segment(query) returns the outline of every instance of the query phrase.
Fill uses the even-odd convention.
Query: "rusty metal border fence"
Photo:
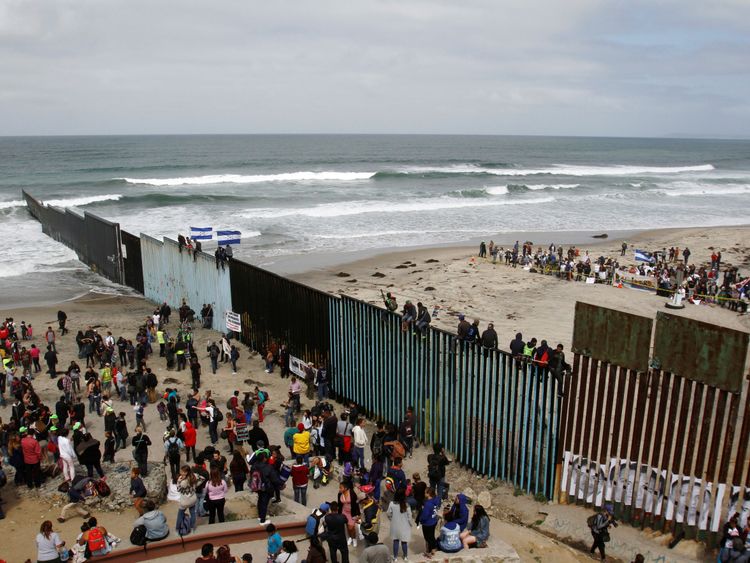
[[[120,228],[118,223],[114,223],[87,212],[82,216],[68,209],[62,210],[52,207],[46,206],[24,191],[23,196],[31,213],[41,224],[44,233],[75,251],[79,259],[97,273],[116,283],[124,283]]]
[[[357,403],[375,418],[398,425],[410,405],[416,413],[416,438],[426,443],[442,443],[458,462],[482,475],[510,482],[527,492],[553,498],[560,405],[555,379],[545,372],[502,351],[485,349],[475,344],[458,342],[454,335],[432,328],[423,336],[411,330],[402,330],[401,317],[359,300],[343,296],[339,301],[331,302],[331,359],[335,367],[334,389],[341,395]]]
[[[121,231],[123,251],[123,268],[124,284],[143,294],[144,292],[144,282],[142,258],[141,243],[140,237],[131,234],[126,231]]]
[[[731,349],[743,357],[733,359],[734,378],[741,384],[737,393],[654,367],[641,370],[630,369],[593,356],[575,355],[572,375],[566,381],[558,458],[561,468],[558,490],[560,501],[595,506],[612,503],[618,517],[636,526],[685,533],[687,537],[698,537],[712,541],[729,515],[750,504],[750,475],[747,456],[750,437],[750,398],[747,381],[742,381],[747,347],[739,351],[734,337],[727,341]],[[691,359],[701,355],[695,348],[681,349],[685,339],[662,339],[652,354],[672,357],[679,352]],[[720,339],[706,344],[721,345]],[[720,356],[725,353],[714,349],[713,353]],[[631,337],[624,334],[623,345]],[[742,417],[739,408],[744,405]]]
[[[262,352],[273,342],[287,345],[291,354],[318,365],[328,362],[330,347],[329,317],[330,303],[336,297],[296,282],[239,260],[231,260],[229,266],[233,311],[240,314],[242,319],[241,341],[255,350]]]

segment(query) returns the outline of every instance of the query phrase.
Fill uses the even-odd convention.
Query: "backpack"
[[[220,410],[219,409],[215,409],[214,416],[214,421],[219,422],[223,421],[224,420],[224,416]]]
[[[57,385],[58,390],[63,390],[64,387],[62,378],[58,379],[56,386]]]
[[[170,441],[167,450],[168,455],[170,460],[175,459],[179,460],[180,452],[177,438],[170,438]]]
[[[106,545],[106,541],[101,531],[98,527],[93,527],[88,532],[88,537],[87,546],[89,550],[93,553],[105,547]]]
[[[258,469],[254,469],[251,474],[250,484],[250,488],[251,492],[263,492],[267,489],[261,473]]]
[[[307,517],[305,528],[305,533],[310,537],[314,537],[318,535],[320,527],[320,523],[323,518],[324,514],[317,509]]]
[[[441,471],[440,457],[436,454],[432,454],[428,459],[428,478],[434,481],[438,481],[442,478]]]
[[[104,480],[98,480],[95,485],[98,495],[102,497],[108,497],[111,493],[110,487],[108,485]],[[93,547],[91,551],[94,551]]]
[[[387,476],[384,481],[385,481],[385,488],[390,492],[394,492],[396,491],[396,487],[395,482],[393,477],[389,476]]]
[[[263,396],[263,401],[264,403],[269,401],[270,397],[269,393],[266,391],[260,391],[259,394]]]
[[[373,457],[377,456],[383,453],[384,436],[385,435],[381,436],[376,433],[373,437],[371,449]]]
[[[138,546],[145,546],[147,542],[147,530],[144,524],[136,527],[131,531],[130,540],[131,544]]]
[[[232,403],[232,399],[231,397],[227,400],[226,405],[227,410],[231,411],[235,409],[233,408]]]

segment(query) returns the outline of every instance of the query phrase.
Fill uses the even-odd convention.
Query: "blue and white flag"
[[[216,230],[218,244],[223,245],[236,245],[240,244],[241,240],[241,231],[235,230]]]
[[[213,227],[190,227],[192,241],[193,240],[213,240]]]
[[[646,262],[651,264],[655,263],[655,259],[652,253],[646,251],[635,249],[635,260],[638,261]]]

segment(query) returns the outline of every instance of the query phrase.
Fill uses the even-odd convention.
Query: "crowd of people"
[[[128,450],[131,459],[130,494],[136,514],[130,539],[134,546],[195,532],[202,517],[210,524],[225,521],[225,503],[228,492],[248,490],[257,495],[258,522],[271,528],[268,505],[280,502],[281,492],[291,480],[294,501],[307,506],[307,488],[327,487],[339,478],[331,500],[315,509],[321,513],[320,526],[310,538],[311,552],[327,544],[331,559],[348,561],[348,549],[360,549],[369,554],[382,549],[378,536],[380,518],[391,520],[391,552],[407,557],[414,527],[422,529],[428,558],[438,550],[453,553],[473,545],[483,547],[488,540],[489,520],[481,505],[474,506],[474,517],[469,517],[468,498],[459,494],[444,508],[441,503],[449,497],[444,471],[449,462],[439,443],[428,457],[425,480],[416,472],[408,478],[402,465],[415,449],[414,412],[408,409],[400,426],[380,423],[368,438],[365,419],[352,402],[337,414],[328,399],[327,367],[306,365],[301,373],[292,374],[287,347],[272,345],[266,358],[269,373],[280,367],[280,377],[289,379],[284,416],[287,426],[281,446],[272,444],[263,428],[264,409],[270,398],[266,389],[235,390],[221,406],[209,390],[201,391],[201,364],[191,325],[191,309],[184,302],[180,309],[180,323],[171,330],[169,305],[163,304],[139,325],[131,338],[87,327],[76,334],[77,356],[61,371],[57,361],[48,361],[48,374],[61,394],[54,405],[46,404],[35,388],[34,362],[27,363],[23,346],[29,341],[29,326],[7,319],[0,330],[5,377],[0,378],[0,397],[12,399],[11,418],[0,426],[2,453],[14,470],[14,485],[33,489],[62,474],[59,490],[69,497],[57,520],[85,519],[79,535],[67,548],[47,521],[37,538],[39,561],[55,561],[64,554],[78,562],[109,552],[120,542],[90,515],[88,498],[110,495],[106,471],[120,450]],[[155,462],[169,466],[168,497],[180,505],[175,522],[170,522],[154,500],[162,494],[147,489],[146,480]],[[226,363],[236,372],[237,347],[224,334],[218,342],[209,342],[205,352],[213,373]],[[176,388],[161,387],[153,365],[157,361],[168,370],[190,369],[192,389],[184,399]],[[58,330],[44,335],[48,351],[61,355],[61,338],[67,318]],[[282,542],[272,555],[275,561],[290,563],[293,542]],[[145,413],[154,408],[163,427],[152,428]],[[210,562],[213,545],[201,557]]]
[[[618,257],[600,255],[595,257],[575,246],[570,246],[566,251],[562,245],[550,244],[546,250],[539,246],[535,251],[531,241],[520,244],[518,240],[511,248],[505,249],[491,241],[488,247],[483,241],[480,245],[478,256],[496,263],[500,261],[512,267],[528,267],[531,271],[554,275],[569,281],[592,281],[596,283],[615,284],[637,275],[646,278],[640,285],[657,290],[658,295],[669,297],[680,290],[689,301],[714,303],[742,314],[746,313],[750,302],[750,288],[747,282],[750,278],[742,277],[737,266],[723,265],[721,251],[712,250],[710,258],[701,263],[691,263],[690,259],[693,255],[689,248],[669,247],[648,252],[638,251],[636,258],[640,263],[620,264]],[[620,258],[626,256],[628,242],[621,242]]]

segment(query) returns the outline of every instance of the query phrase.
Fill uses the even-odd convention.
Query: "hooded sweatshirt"
[[[150,540],[154,540],[161,539],[168,535],[169,529],[165,515],[159,510],[154,510],[144,514],[134,522],[134,526],[145,525],[147,532],[146,537]]]
[[[467,506],[467,497],[462,494],[457,494],[458,506],[454,503],[450,510],[451,520],[457,523],[462,531],[466,528],[469,518],[469,510]]]

